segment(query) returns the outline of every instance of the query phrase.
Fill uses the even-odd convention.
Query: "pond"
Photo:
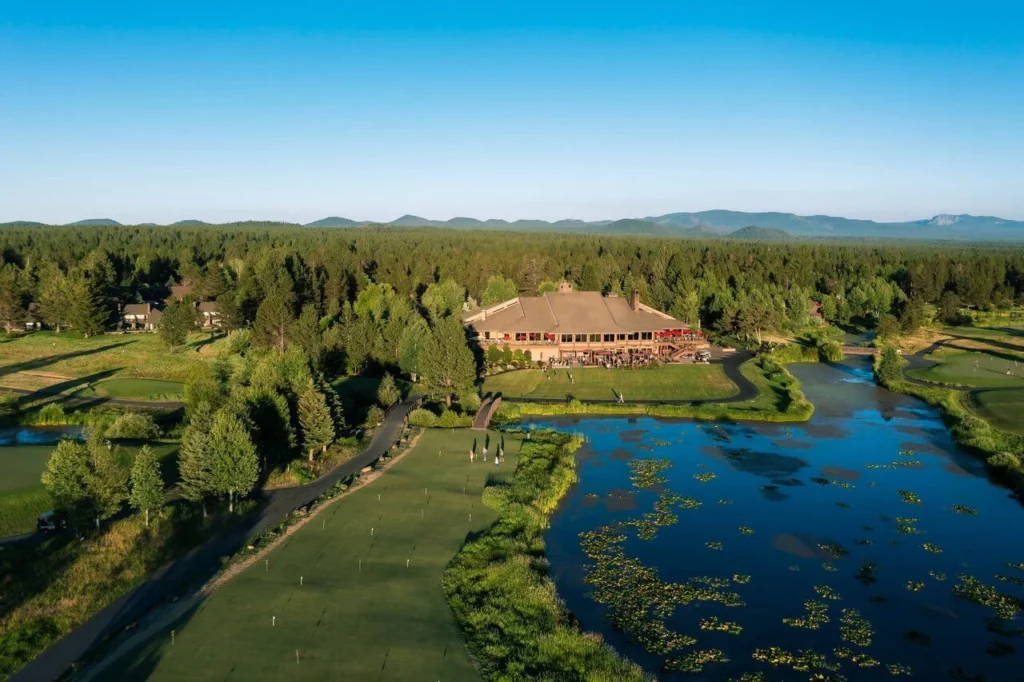
[[[724,680],[882,679],[912,672],[915,679],[1021,680],[1024,591],[1024,513],[1019,502],[987,477],[983,463],[955,447],[937,412],[921,403],[874,387],[868,363],[856,362],[835,366],[802,364],[792,368],[817,411],[806,425],[711,424],[643,418],[557,420],[537,423],[579,433],[589,441],[578,454],[579,478],[552,519],[547,550],[558,591],[586,630],[601,632],[613,646],[663,679]]]
[[[69,426],[21,426],[0,428],[0,446],[21,445],[52,445],[64,438],[82,439],[84,435],[84,427],[71,425]]]

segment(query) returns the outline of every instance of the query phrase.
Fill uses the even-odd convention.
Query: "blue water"
[[[768,680],[805,680],[809,674],[782,667],[774,669],[750,659],[754,648],[777,646],[792,652],[805,648],[828,654],[842,646],[866,652],[882,663],[907,664],[916,679],[946,680],[957,666],[990,682],[1024,679],[1021,652],[997,656],[985,651],[996,640],[1024,650],[1024,638],[1003,638],[985,630],[985,618],[995,614],[990,609],[952,596],[958,574],[968,574],[1001,591],[1024,599],[1024,588],[994,579],[997,574],[1024,578],[1024,572],[1005,565],[1024,561],[1024,509],[1006,490],[989,479],[981,462],[954,446],[936,411],[915,400],[876,389],[865,364],[843,366],[805,365],[793,367],[817,413],[803,425],[717,425],[649,419],[586,419],[540,422],[584,435],[589,443],[579,452],[579,479],[551,521],[547,550],[558,591],[586,630],[600,632],[618,649],[664,679],[727,680],[749,671],[764,671]],[[579,533],[650,512],[661,488],[641,490],[631,485],[628,463],[631,458],[669,458],[666,488],[704,502],[700,509],[678,509],[678,523],[659,529],[655,540],[638,539],[634,529],[627,530],[626,553],[657,569],[661,580],[679,582],[698,576],[752,575],[751,583],[733,586],[747,604],[733,609],[705,601],[677,607],[668,625],[699,640],[693,649],[721,648],[731,662],[708,665],[701,674],[660,673],[663,658],[650,655],[608,625],[605,608],[591,599]],[[813,586],[830,585],[843,599],[828,602],[831,622],[814,631],[786,626],[781,618],[803,616],[803,601],[817,598]],[[875,629],[872,645],[864,649],[842,641],[839,635],[840,608],[857,608]],[[740,636],[699,630],[700,619],[712,615],[744,626]],[[889,679],[886,668],[861,669],[845,661],[840,672],[852,681]],[[853,577],[865,559],[878,563],[875,582],[866,586]],[[895,517],[914,517],[919,534],[898,534]],[[868,469],[865,465],[917,459],[914,468]],[[839,543],[850,555],[836,560],[818,547],[823,543]],[[921,498],[920,506],[903,502],[898,490],[911,490]],[[849,482],[850,488],[811,482],[812,476]],[[907,641],[909,630],[925,634],[931,643]],[[977,509],[975,516],[955,513],[953,503]],[[717,476],[707,483],[692,478],[705,470]],[[919,593],[907,590],[907,581],[925,581]],[[927,542],[943,550],[937,555],[921,548]],[[705,547],[708,541],[722,542],[721,552]],[[754,528],[754,535],[741,535],[739,525]],[[928,571],[947,574],[945,582],[934,579]],[[1021,617],[1009,626],[1024,626]]]
[[[84,426],[27,426],[0,428],[0,446],[19,445],[46,445],[55,444],[64,438],[79,439],[84,439]]]

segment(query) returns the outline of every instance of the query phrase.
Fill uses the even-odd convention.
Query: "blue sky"
[[[108,216],[124,222],[261,218],[310,221],[330,214],[383,221],[408,212],[429,217],[615,218],[717,208],[819,213],[892,220],[965,212],[1024,219],[1024,13],[1014,2],[978,2],[608,3],[473,2],[387,3],[236,2],[0,2],[0,220],[27,219],[57,222]]]

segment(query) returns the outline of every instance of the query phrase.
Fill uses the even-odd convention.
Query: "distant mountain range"
[[[842,238],[873,238],[1023,241],[1024,237],[1024,222],[987,216],[941,214],[929,219],[904,222],[885,222],[820,215],[806,216],[776,212],[756,213],[722,210],[683,212],[637,218],[590,221],[570,219],[551,221],[523,219],[513,221],[459,217],[441,221],[406,214],[390,222],[381,223],[331,216],[305,225],[314,228],[342,228],[367,226],[432,227],[466,230],[493,230],[635,235],[700,238],[720,237],[765,240],[833,237]],[[120,226],[120,222],[107,218],[84,220],[69,224],[75,226]],[[232,225],[293,225],[292,223],[268,221],[249,221]],[[0,227],[29,227],[42,225],[35,222],[17,221],[0,225]],[[209,226],[203,221],[191,219],[177,222],[172,226]]]

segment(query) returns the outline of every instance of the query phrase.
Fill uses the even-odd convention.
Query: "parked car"
[[[67,522],[64,516],[55,511],[51,510],[44,513],[37,518],[37,531],[43,533],[52,533],[67,529]]]
[[[708,351],[698,351],[695,355],[695,361],[702,363],[708,363],[711,358],[711,353]]]

